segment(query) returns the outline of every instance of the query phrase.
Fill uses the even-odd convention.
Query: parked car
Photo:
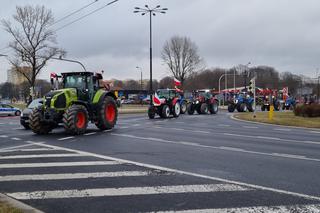
[[[21,112],[22,111],[18,108],[12,106],[8,104],[1,104],[0,102],[0,115],[9,116],[20,116]]]
[[[20,124],[26,129],[30,129],[29,124],[29,115],[32,111],[35,108],[42,105],[42,102],[40,102],[44,100],[40,98],[38,99],[34,99],[22,112],[20,118]]]

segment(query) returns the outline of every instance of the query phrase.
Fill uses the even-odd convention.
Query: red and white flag
[[[161,104],[161,101],[156,92],[153,97],[153,105],[158,106],[162,105]]]
[[[181,83],[178,79],[174,78],[174,85],[177,86],[181,86]]]
[[[178,93],[182,93],[184,91],[180,89],[176,86],[175,87],[175,89]]]
[[[288,87],[284,87],[282,91],[284,95],[288,96]]]
[[[56,78],[57,74],[53,72],[51,73],[50,74],[50,78]]]

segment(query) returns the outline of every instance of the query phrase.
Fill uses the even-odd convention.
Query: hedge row
[[[300,104],[302,105],[297,105],[294,110],[294,114],[297,116],[310,117],[320,117],[320,104],[309,104],[311,105],[304,104]]]

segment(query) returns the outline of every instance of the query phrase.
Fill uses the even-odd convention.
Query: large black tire
[[[162,110],[162,114],[161,112],[162,116],[160,117],[164,118],[168,118],[170,115],[170,109],[168,105],[163,105]]]
[[[21,111],[19,110],[18,109],[15,113],[15,116],[20,116],[21,115]]]
[[[28,124],[24,124],[21,126],[23,126],[25,130],[30,130],[30,126]]]
[[[52,125],[41,122],[42,115],[43,113],[41,108],[37,108],[33,109],[29,116],[29,126],[31,130],[35,133],[40,135],[47,134],[51,131],[52,131],[53,127]]]
[[[101,130],[107,130],[112,129],[115,125],[117,121],[118,113],[116,102],[112,97],[108,96],[106,96],[103,101],[99,104],[97,113],[97,120],[95,123],[97,127]]]
[[[228,112],[232,113],[233,112],[235,111],[235,106],[232,104],[228,104]]]
[[[254,110],[252,104],[253,103],[249,103],[247,106],[247,108],[249,112],[253,112]]]
[[[211,104],[210,105],[210,109],[209,110],[211,114],[217,114],[218,112],[218,104],[219,103],[215,102]]]
[[[193,115],[195,110],[194,111],[194,107],[192,103],[189,103],[187,106],[187,111],[189,115]]]
[[[187,102],[186,101],[182,101],[180,108],[181,108],[180,112],[181,114],[185,114],[187,111]]]
[[[153,105],[149,105],[148,110],[148,115],[149,119],[154,119],[155,117],[156,112],[155,111],[155,107]]]
[[[174,105],[172,109],[172,113],[174,117],[179,117],[181,111],[181,107],[179,102],[177,101]]]
[[[241,103],[239,109],[240,107],[240,112],[246,112],[247,110],[247,105],[245,103]]]
[[[79,105],[71,105],[73,106],[69,107],[63,115],[63,125],[65,130],[68,134],[77,135],[84,134],[87,128],[88,122],[88,112],[85,106]]]
[[[203,114],[208,114],[208,105],[206,103],[202,103],[200,107],[200,113]]]

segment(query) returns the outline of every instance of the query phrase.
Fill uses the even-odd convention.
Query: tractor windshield
[[[82,75],[69,75],[64,77],[64,88],[76,88],[82,90],[86,89],[86,76]]]
[[[160,98],[169,98],[169,90],[159,90],[158,89],[157,94],[159,97]]]
[[[210,99],[212,96],[212,94],[208,92],[202,91],[198,91],[197,96],[200,97],[204,97],[208,99]]]

